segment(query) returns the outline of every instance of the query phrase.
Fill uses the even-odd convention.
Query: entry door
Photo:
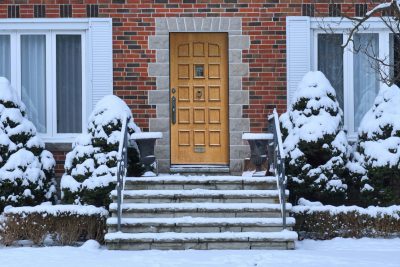
[[[170,92],[171,124],[171,164],[212,164],[225,165],[229,163],[228,118],[228,39],[227,33],[170,33],[170,81],[171,85]]]

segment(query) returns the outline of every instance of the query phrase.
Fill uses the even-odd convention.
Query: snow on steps
[[[112,192],[113,203],[109,207],[114,217],[108,219],[107,223],[109,232],[106,237],[107,246],[111,249],[127,249],[131,250],[150,249],[293,249],[297,234],[290,231],[282,232],[281,206],[275,177],[229,176],[199,176],[162,175],[155,177],[127,178],[125,185],[121,232],[117,232],[116,203],[116,191]],[[288,230],[294,225],[294,218],[287,217]],[[292,207],[289,203],[287,207],[288,212]]]
[[[297,240],[297,233],[293,231],[281,230],[283,231],[266,233],[262,232],[244,232],[236,233],[232,232],[212,233],[177,233],[173,232],[167,233],[123,233],[119,232],[106,234],[105,239],[109,244],[109,248],[130,249],[134,249],[138,250],[143,249],[294,249],[294,244],[293,240]]]
[[[266,177],[220,176],[193,176],[171,175],[163,175],[156,177],[138,177],[140,178],[130,177],[126,177],[125,189],[128,190],[132,189],[135,190],[145,189],[152,190],[162,190],[167,189],[171,190],[190,189],[228,190],[260,190],[277,189],[276,178],[268,176]]]
[[[204,202],[202,203],[173,203],[151,204],[142,204],[126,203],[122,204],[122,212],[124,213],[124,217],[134,218],[153,217],[180,217],[184,216],[201,217],[271,217],[275,218],[281,216],[281,204],[249,203],[212,203]],[[117,204],[113,202],[110,206],[110,210],[114,216],[117,208]],[[291,208],[291,204],[287,204],[287,211],[289,212]]]
[[[194,232],[198,233],[217,232],[274,232],[282,230],[282,218],[212,218],[190,217],[181,217],[179,218],[122,218],[121,223],[122,232],[129,233],[155,233],[172,232],[187,233]],[[110,232],[117,232],[117,218],[113,217],[107,219],[107,224]],[[287,226],[291,229],[295,222],[294,218],[288,216],[287,221]]]
[[[218,190],[196,189],[189,190],[126,190],[124,193],[124,203],[156,203],[154,202],[162,203],[187,202],[228,202],[232,203],[234,202],[238,203],[243,202],[247,203],[251,202],[266,203],[279,203],[279,190]],[[111,196],[115,199],[117,198],[117,191],[115,190],[111,192]],[[286,193],[287,197],[289,193],[287,189]]]

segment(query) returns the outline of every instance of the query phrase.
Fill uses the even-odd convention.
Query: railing
[[[287,228],[286,227],[286,192],[287,180],[285,174],[285,157],[283,149],[282,138],[280,127],[279,118],[276,109],[274,109],[272,114],[268,118],[268,128],[269,132],[273,134],[273,140],[271,140],[268,146],[269,162],[269,171],[274,173],[277,179],[277,183],[279,192],[279,197],[281,205],[281,209],[283,224],[283,229]],[[270,159],[273,159],[272,163]]]
[[[121,231],[122,206],[123,202],[124,193],[125,181],[127,166],[127,160],[128,140],[128,136],[127,123],[129,119],[125,118],[122,123],[121,133],[118,151],[117,166],[117,223],[117,231]]]

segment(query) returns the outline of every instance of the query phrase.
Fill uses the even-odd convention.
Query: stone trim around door
[[[229,39],[229,117],[230,141],[230,173],[242,173],[244,159],[249,156],[249,152],[248,145],[242,141],[241,137],[243,132],[250,132],[250,120],[247,118],[243,118],[243,105],[249,105],[249,92],[242,90],[242,77],[249,76],[249,65],[242,62],[242,50],[248,50],[250,46],[250,37],[242,34],[242,23],[241,18],[235,17],[214,17],[212,18],[156,18],[155,21],[156,26],[155,31],[155,35],[148,37],[148,41],[149,49],[156,50],[156,63],[149,63],[148,68],[148,75],[151,77],[156,77],[156,90],[149,91],[148,100],[148,105],[156,105],[156,118],[150,118],[149,125],[150,131],[163,132],[163,139],[158,141],[156,148],[156,156],[159,161],[159,167],[161,172],[170,172],[170,123],[169,100],[169,32],[227,32]]]

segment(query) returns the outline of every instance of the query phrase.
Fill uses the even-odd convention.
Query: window
[[[26,106],[27,115],[36,127],[38,132],[45,137],[68,137],[82,132],[85,113],[83,108],[84,102],[84,77],[85,73],[84,62],[84,40],[85,34],[82,30],[69,32],[63,31],[40,30],[42,31],[14,31],[0,35],[0,75],[8,78],[17,90]]]
[[[82,132],[86,126],[88,117],[96,103],[105,96],[113,93],[112,44],[112,18],[54,18],[36,19],[0,19],[0,76],[4,76],[9,80],[25,104],[27,116],[35,125],[43,140],[48,143],[66,143],[73,142],[78,134]]]
[[[344,41],[347,37],[345,28],[336,30],[332,33],[327,33],[320,29],[314,29],[314,50],[312,53],[312,68],[323,72],[336,90],[338,101],[344,112],[344,124],[345,128],[348,132],[350,139],[355,138],[361,121],[365,114],[372,106],[381,85],[379,74],[374,66],[376,62],[370,59],[366,53],[382,58],[389,58],[393,62],[395,57],[393,52],[394,44],[393,37],[389,37],[389,32],[381,29],[376,31],[371,30],[354,34],[353,40],[345,50],[341,47]]]

